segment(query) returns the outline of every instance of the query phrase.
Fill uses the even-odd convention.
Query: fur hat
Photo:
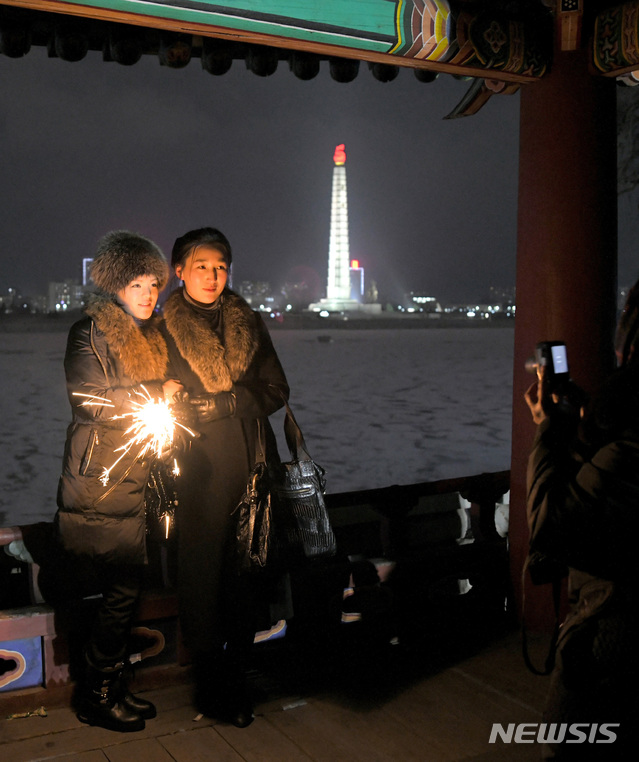
[[[228,266],[232,264],[232,249],[230,243],[224,234],[216,228],[209,227],[205,227],[190,231],[182,236],[176,239],[172,251],[171,264],[173,268],[179,265],[183,265],[191,252],[198,247],[209,247],[219,251],[224,257]]]
[[[115,295],[135,279],[144,275],[151,275],[157,278],[160,291],[168,281],[168,265],[160,248],[150,240],[138,234],[124,230],[108,232],[98,243],[97,250],[91,266],[91,277],[96,286],[104,292]]]

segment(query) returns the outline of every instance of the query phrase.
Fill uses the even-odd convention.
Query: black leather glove
[[[170,405],[169,408],[172,415],[176,422],[190,429],[198,424],[197,410],[186,400],[180,400]]]
[[[231,392],[220,392],[218,393],[210,393],[189,397],[189,403],[197,413],[197,419],[199,423],[205,423],[234,415],[236,408],[236,400],[235,395]]]
[[[173,434],[173,440],[170,446],[159,455],[160,460],[166,464],[172,464],[175,457],[189,450],[193,439],[197,439],[201,435],[194,429],[198,422],[197,414],[193,407],[184,399],[177,398],[178,400],[170,405],[169,409],[176,423]]]

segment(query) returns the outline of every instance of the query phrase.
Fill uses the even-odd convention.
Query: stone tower
[[[329,312],[344,311],[357,311],[361,309],[359,302],[351,298],[347,187],[345,164],[346,160],[345,147],[342,143],[336,147],[333,158],[334,162],[332,189],[327,291],[327,297],[316,303],[309,305],[309,310],[319,312],[325,310]]]
[[[350,278],[349,267],[350,261],[346,170],[345,165],[346,157],[344,143],[336,147],[333,158],[335,165],[333,171],[328,268],[327,297],[328,302],[350,301]]]

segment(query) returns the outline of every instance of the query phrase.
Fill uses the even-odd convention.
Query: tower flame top
[[[335,165],[340,166],[345,164],[346,160],[345,148],[345,144],[341,144],[336,147],[335,152],[333,158]]]

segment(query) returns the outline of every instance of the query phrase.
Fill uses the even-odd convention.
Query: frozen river
[[[510,465],[513,329],[509,328],[454,328],[338,330],[276,330],[271,334],[292,388],[291,406],[303,431],[311,456],[326,469],[329,493],[433,480],[508,469]],[[56,511],[55,498],[65,434],[70,417],[63,372],[66,331],[41,333],[0,333],[2,363],[0,491],[0,526],[51,519]],[[280,440],[282,416],[277,413],[272,420]]]

